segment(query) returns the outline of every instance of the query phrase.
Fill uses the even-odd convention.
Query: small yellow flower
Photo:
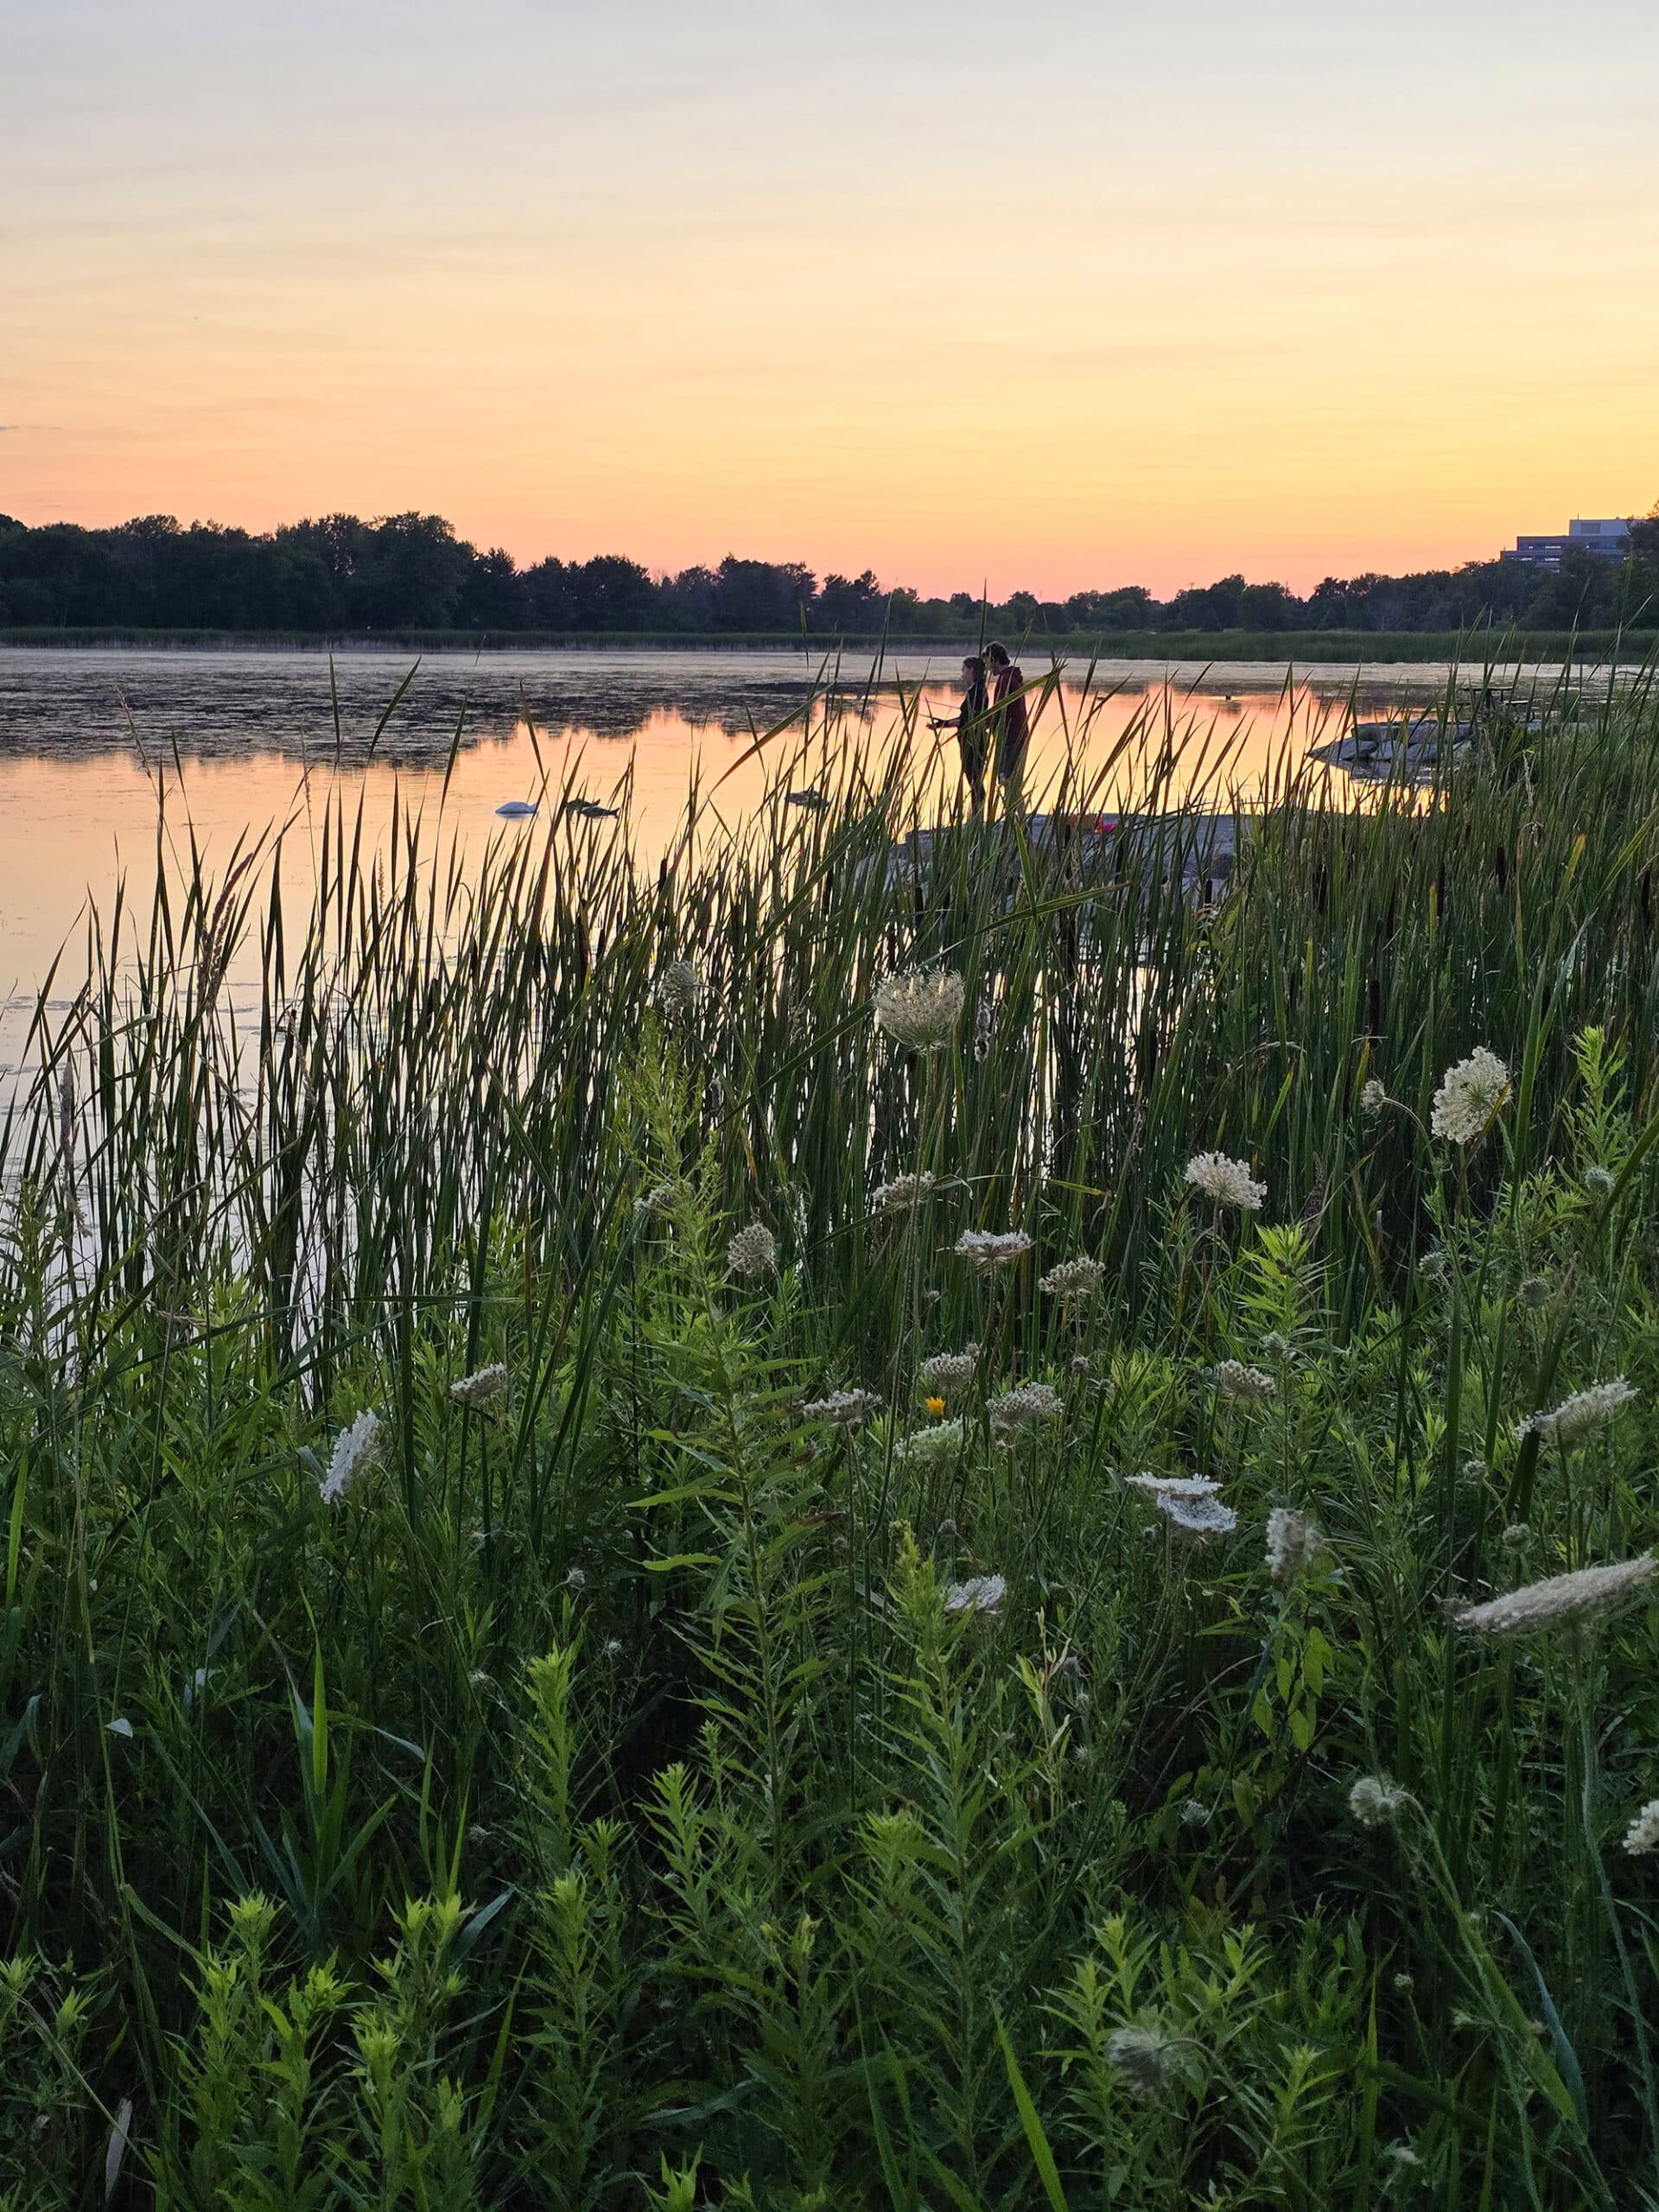
[[[945,1412],[945,1399],[941,1395],[930,1395],[925,1399],[925,1409],[929,1415],[935,1418],[942,1418]]]

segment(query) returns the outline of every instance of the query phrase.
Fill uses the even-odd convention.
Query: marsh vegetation
[[[0,2203],[560,2207],[1622,2206],[1659,2201],[1652,2018],[1659,1962],[1659,1693],[1655,1687],[1659,705],[1644,685],[1345,813],[1293,773],[1268,791],[1224,897],[1199,904],[1126,832],[1103,877],[1007,823],[956,826],[919,884],[887,864],[908,809],[905,747],[844,750],[815,809],[789,806],[795,759],[741,830],[687,833],[642,877],[619,824],[558,814],[469,874],[418,819],[372,864],[338,812],[308,913],[284,906],[257,850],[88,931],[85,990],[54,979],[3,1135],[0,1305]],[[224,1001],[228,965],[251,949],[264,982],[253,1015]]]

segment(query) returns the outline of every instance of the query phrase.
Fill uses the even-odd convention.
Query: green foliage
[[[830,810],[675,852],[660,883],[638,884],[614,843],[502,849],[469,895],[439,896],[417,841],[384,878],[345,856],[302,931],[240,877],[168,893],[130,967],[114,933],[73,1025],[37,1024],[38,1079],[4,1130],[0,1281],[0,2206],[56,2212],[114,2190],[168,2206],[916,2208],[1628,2204],[1655,2194],[1653,1860],[1618,1847],[1659,1782],[1651,1589],[1590,1629],[1501,1640],[1456,1624],[1458,1608],[1570,1567],[1636,1558],[1659,1539],[1648,1448],[1659,1368],[1653,709],[1641,696],[1529,734],[1523,769],[1478,757],[1438,790],[1335,817],[1294,790],[1256,823],[1227,895],[1195,908],[1138,835],[1107,884],[1014,832],[946,827],[919,887],[886,868],[903,793],[849,755]],[[912,959],[964,976],[962,1034],[925,1058],[873,1034],[873,982]],[[1440,1074],[1478,1042],[1503,1053],[1513,1089],[1466,1147],[1429,1133]],[[1236,1526],[1189,1541],[1137,1477],[1213,1480]],[[235,931],[262,932],[265,996],[251,1034],[213,983]],[[1247,1156],[1265,1208],[1218,1210],[1183,1173],[1212,1147]],[[1565,1438],[1526,1418],[1622,1374],[1637,1402]],[[963,1230],[1019,1228],[1033,1250],[982,1274],[953,1253]],[[321,1495],[343,1433],[378,1418],[342,1495]],[[776,1264],[737,1271],[732,1236],[765,1228]],[[1080,1253],[1102,1272],[1070,1293],[1042,1277]],[[911,1201],[877,1206],[879,1184],[925,1173]]]

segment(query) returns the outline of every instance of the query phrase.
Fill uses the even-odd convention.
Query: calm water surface
[[[364,807],[366,837],[383,842],[395,804],[435,817],[453,751],[442,827],[478,855],[493,837],[544,834],[543,823],[504,823],[495,808],[565,784],[603,804],[631,777],[630,834],[639,860],[652,864],[683,819],[694,775],[724,820],[739,820],[764,788],[767,759],[753,757],[754,738],[798,710],[823,663],[798,652],[607,652],[412,655],[372,652],[325,653],[130,650],[36,652],[0,648],[0,1078],[14,1078],[29,1012],[60,950],[67,946],[51,996],[62,1010],[82,969],[81,940],[90,905],[105,912],[123,877],[130,909],[147,911],[157,869],[157,796],[165,792],[168,842],[175,857],[195,841],[211,869],[224,865],[238,839],[283,830],[286,896],[307,893],[321,816],[331,796]],[[1070,668],[1034,732],[1027,787],[1035,792],[1065,754],[1101,762],[1136,718],[1228,754],[1230,779],[1248,791],[1274,758],[1294,757],[1338,726],[1355,671],[1331,669],[1290,692],[1282,669],[1262,666],[1171,671],[1160,664],[1112,664],[1085,690],[1083,668]],[[887,743],[899,713],[894,682],[922,692],[922,714],[955,711],[959,648],[889,661],[877,686],[866,660],[833,670],[845,710],[837,742]],[[1125,760],[1113,779],[1116,804],[1133,804],[1145,763]],[[1444,671],[1392,669],[1381,673],[1394,698]],[[785,759],[803,742],[798,731],[774,742],[766,758]],[[954,742],[941,745],[941,771],[955,779]],[[791,779],[811,779],[810,754]]]

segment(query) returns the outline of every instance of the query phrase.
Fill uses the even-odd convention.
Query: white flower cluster
[[[809,1421],[817,1421],[844,1427],[861,1426],[882,1404],[878,1394],[860,1389],[832,1392],[822,1399],[806,1402],[802,1408],[803,1416]]]
[[[742,1228],[731,1238],[728,1255],[728,1268],[732,1273],[747,1277],[760,1276],[773,1271],[777,1262],[776,1243],[772,1232],[762,1224],[753,1224]]]
[[[1363,1084],[1360,1096],[1360,1107],[1362,1114],[1368,1119],[1373,1119],[1379,1116],[1389,1102],[1385,1085],[1379,1078],[1373,1077]]]
[[[1000,1573],[972,1578],[949,1585],[944,1593],[944,1610],[948,1614],[979,1616],[995,1613],[1006,1595],[1006,1580]]]
[[[1014,1389],[990,1401],[988,1409],[994,1437],[1000,1441],[1009,1441],[1021,1429],[1055,1417],[1063,1408],[1060,1395],[1050,1384],[1034,1383]]]
[[[699,978],[694,967],[684,959],[676,959],[667,963],[658,978],[656,988],[657,1003],[666,1014],[681,1019],[688,1017],[695,1008],[700,988]]]
[[[1105,1268],[1100,1262],[1087,1256],[1077,1256],[1058,1264],[1039,1279],[1039,1287],[1045,1294],[1065,1300],[1077,1300],[1090,1295],[1096,1291],[1105,1274]]]
[[[1577,1569],[1534,1582],[1481,1605],[1459,1608],[1452,1617],[1459,1625],[1483,1634],[1503,1637],[1593,1620],[1620,1608],[1644,1592],[1654,1580],[1656,1562],[1649,1552],[1630,1560]]]
[[[1107,2040],[1106,2053],[1108,2063],[1122,2075],[1130,2093],[1144,2102],[1161,2102],[1181,2077],[1180,2045],[1159,2025],[1152,2024],[1131,2024],[1116,2029]]]
[[[1631,1855],[1643,1855],[1659,1849],[1659,1797],[1645,1803],[1631,1820],[1624,1840],[1624,1849]]]
[[[932,1172],[925,1171],[918,1173],[900,1175],[877,1186],[871,1198],[872,1211],[880,1213],[906,1211],[918,1205],[934,1187],[938,1179]]]
[[[1552,1410],[1535,1414],[1517,1425],[1519,1439],[1533,1433],[1564,1449],[1578,1442],[1594,1429],[1606,1423],[1638,1395],[1622,1376],[1574,1394]]]
[[[635,1213],[641,1216],[664,1216],[672,1212],[678,1194],[677,1185],[671,1182],[661,1182],[635,1200]]]
[[[923,1469],[934,1469],[954,1464],[963,1450],[965,1440],[964,1422],[958,1417],[937,1422],[912,1433],[893,1445],[893,1459],[899,1465]]]
[[[1033,1239],[1022,1231],[996,1232],[969,1230],[962,1233],[953,1249],[957,1255],[964,1259],[979,1272],[987,1273],[997,1267],[1017,1262],[1033,1249]]]
[[[976,1372],[982,1348],[976,1344],[970,1344],[959,1353],[936,1353],[922,1360],[918,1370],[918,1381],[923,1394],[947,1397],[970,1388]]]
[[[506,1365],[497,1363],[462,1377],[451,1383],[448,1394],[451,1399],[467,1407],[477,1407],[492,1403],[505,1395],[508,1386],[509,1376]]]
[[[1351,1815],[1363,1826],[1374,1828],[1390,1825],[1397,1819],[1408,1801],[1407,1791],[1376,1777],[1363,1777],[1354,1782],[1347,1800]]]
[[[1251,1179],[1247,1164],[1213,1150],[1196,1155],[1187,1162],[1184,1180],[1199,1190],[1218,1207],[1230,1206],[1243,1211],[1260,1210],[1267,1196],[1267,1185]]]
[[[1463,1147],[1484,1135],[1510,1090],[1511,1077],[1505,1063],[1484,1046],[1446,1071],[1432,1103],[1430,1124],[1433,1135]]]
[[[1266,1534],[1266,1560],[1274,1583],[1281,1588],[1287,1588],[1299,1576],[1314,1564],[1324,1548],[1322,1535],[1317,1526],[1296,1510],[1276,1507],[1268,1513]]]
[[[1255,1402],[1266,1401],[1274,1395],[1276,1385],[1274,1376],[1263,1370],[1230,1358],[1220,1362],[1216,1370],[1217,1381],[1226,1395],[1237,1401]]]
[[[1144,1492],[1177,1534],[1197,1541],[1232,1533],[1236,1529],[1236,1514],[1220,1498],[1220,1485],[1207,1477],[1164,1477],[1145,1474],[1129,1478],[1130,1484]]]
[[[932,1053],[949,1047],[956,1035],[965,1001],[965,988],[961,976],[944,969],[889,976],[875,988],[873,1002],[878,1025],[895,1041],[921,1053]]]
[[[337,1438],[327,1475],[319,1487],[322,1503],[331,1505],[342,1500],[365,1472],[378,1448],[380,1423],[372,1411],[363,1411]]]

